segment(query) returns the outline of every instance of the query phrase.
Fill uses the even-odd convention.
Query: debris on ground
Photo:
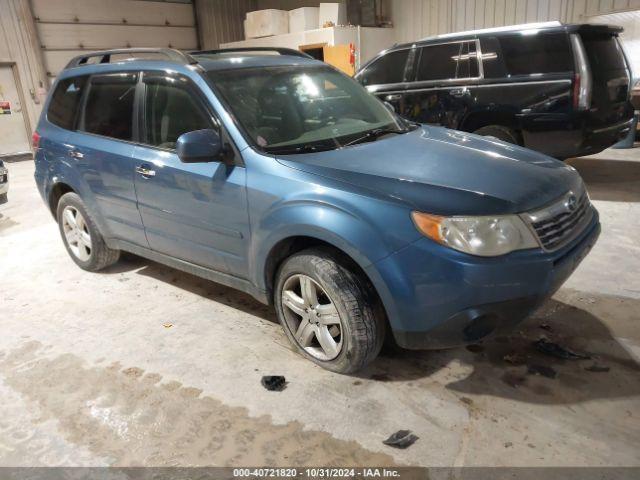
[[[503,360],[508,363],[515,365],[521,365],[525,363],[526,363],[526,357],[522,354],[516,352],[512,352],[505,355],[504,354]]]
[[[471,345],[467,345],[466,348],[467,350],[473,353],[480,353],[484,351],[484,347],[482,345],[476,344],[469,344]]]
[[[602,373],[609,372],[611,368],[607,366],[602,364],[596,363],[593,364],[587,367],[585,367],[585,370],[592,372]]]
[[[163,326],[165,328],[170,328],[174,325],[171,323],[164,323]]]
[[[261,384],[262,384],[264,388],[270,391],[281,391],[285,389],[286,385],[286,380],[284,376],[263,376],[261,380]]]
[[[468,397],[461,397],[460,400],[465,404],[469,406],[473,406],[473,404],[474,404],[472,399]]]
[[[534,364],[528,366],[527,373],[531,375],[539,375],[548,378],[554,379],[558,376],[556,370],[549,366],[539,365]]]
[[[517,388],[522,385],[526,384],[526,377],[516,372],[512,372],[506,371],[501,378],[504,383],[513,388]]]
[[[558,343],[551,342],[545,338],[542,338],[535,342],[534,343],[534,347],[540,352],[557,358],[570,360],[581,359],[588,359],[591,357],[588,355],[574,352],[557,344]]]
[[[412,444],[420,438],[415,435],[409,430],[399,430],[383,441],[383,444],[396,448],[405,449],[412,445]]]
[[[552,331],[552,327],[547,323],[543,323],[539,325],[540,328],[546,331]]]
[[[505,448],[509,448],[513,446],[513,443],[511,442],[505,442],[504,445]]]

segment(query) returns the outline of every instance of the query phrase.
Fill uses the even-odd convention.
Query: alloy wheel
[[[62,213],[62,225],[65,238],[70,250],[76,258],[84,262],[90,260],[92,249],[92,242],[87,223],[78,209],[72,206],[66,206]]]
[[[337,309],[327,293],[318,283],[308,276],[299,273],[288,278],[283,285],[282,294],[282,304],[284,316],[290,331],[298,344],[308,353],[319,360],[328,361],[332,360],[340,354],[343,344],[343,326]]]

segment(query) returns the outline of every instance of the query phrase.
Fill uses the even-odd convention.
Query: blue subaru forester
[[[354,81],[331,67],[292,50],[223,50],[184,54],[176,50],[134,50],[103,51],[75,58],[57,78],[34,136],[37,187],[58,222],[62,239],[72,259],[84,270],[97,271],[115,263],[124,250],[247,292],[264,303],[273,304],[287,336],[300,353],[323,367],[338,372],[354,372],[376,358],[387,333],[404,349],[441,348],[471,343],[518,323],[558,289],[597,240],[601,226],[581,179],[573,168],[541,154],[493,139],[404,121]]]

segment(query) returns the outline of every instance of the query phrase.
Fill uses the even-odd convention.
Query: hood
[[[413,208],[430,213],[444,215],[480,215],[518,213],[534,209],[547,204],[570,190],[580,188],[581,180],[575,169],[540,153],[493,139],[437,127],[423,126],[410,133],[383,137],[377,141],[325,152],[280,156],[277,161],[290,167],[343,182],[349,183],[410,204]]]

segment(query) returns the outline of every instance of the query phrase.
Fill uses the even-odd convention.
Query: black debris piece
[[[552,330],[551,326],[547,323],[543,323],[539,325],[540,328],[547,331],[551,331]]]
[[[284,376],[263,376],[261,380],[261,384],[269,391],[281,391],[285,389],[286,385],[286,380]]]
[[[401,449],[405,449],[412,445],[412,444],[420,438],[415,435],[409,430],[399,430],[393,434],[387,439],[383,441],[384,444],[395,448]]]
[[[482,345],[476,344],[469,344],[471,345],[467,345],[466,348],[467,350],[473,353],[480,353],[484,351],[484,347]]]
[[[504,361],[513,365],[521,365],[525,364],[527,359],[526,358],[523,354],[515,352],[511,352],[503,356]]]
[[[608,372],[610,371],[610,367],[601,364],[595,363],[587,367],[585,367],[585,370],[592,372],[603,373]]]
[[[554,379],[558,376],[556,370],[551,367],[542,365],[528,365],[527,373],[531,375],[538,375],[543,376],[547,378]]]
[[[544,338],[542,338],[535,342],[534,343],[534,347],[539,351],[543,353],[557,358],[570,360],[583,359],[589,359],[591,356],[574,352]]]

